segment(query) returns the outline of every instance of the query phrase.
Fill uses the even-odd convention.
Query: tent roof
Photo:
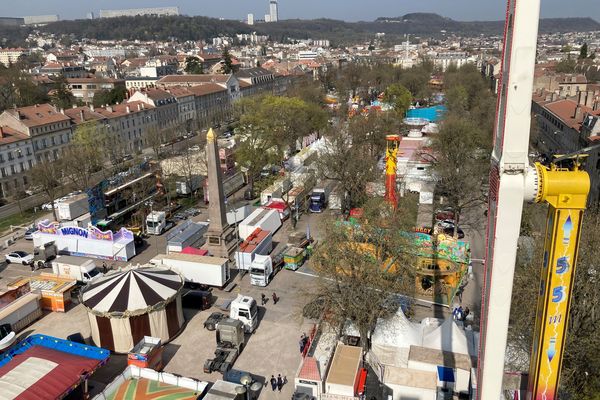
[[[465,331],[458,326],[452,318],[448,318],[437,328],[424,336],[422,345],[423,347],[461,354],[469,354],[469,343]]]
[[[396,347],[408,348],[412,345],[421,346],[423,338],[422,325],[413,323],[408,320],[400,308],[397,313],[392,317],[388,319],[379,319],[372,336],[372,344]]]
[[[183,280],[180,275],[173,271],[167,269],[154,267],[146,268],[131,269],[107,275],[95,281],[86,287],[82,293],[83,305],[95,313],[124,313],[130,315],[142,314],[151,308],[155,309],[171,301],[181,290],[183,286]]]

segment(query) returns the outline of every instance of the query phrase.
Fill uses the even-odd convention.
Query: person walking
[[[275,390],[277,387],[277,381],[273,374],[270,380],[271,385],[272,389],[272,391],[276,391]]]
[[[105,274],[107,273],[107,266],[105,261],[103,261],[102,266],[104,275]]]
[[[277,388],[280,393],[281,391],[281,390],[283,386],[283,380],[280,373],[279,375],[278,373],[277,382]]]
[[[272,294],[273,304],[277,304],[277,303],[279,299],[274,291]]]
[[[261,305],[265,306],[263,305],[265,305],[267,301],[266,296],[263,292],[261,295]]]
[[[301,355],[304,353],[305,343],[306,345],[305,336],[306,335],[302,334],[299,343],[300,353]]]

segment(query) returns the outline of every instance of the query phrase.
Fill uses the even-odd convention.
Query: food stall
[[[60,312],[65,312],[71,301],[71,294],[77,283],[75,279],[64,277],[49,273],[43,273],[37,276],[21,278],[7,284],[9,289],[18,289],[29,285],[30,291],[41,294],[41,307],[45,310]]]
[[[0,295],[0,325],[10,324],[14,332],[17,333],[30,324],[42,316],[42,310],[40,306],[40,299],[41,295],[38,293],[31,293],[29,283],[18,288],[6,291]]]
[[[303,264],[305,257],[306,253],[304,248],[297,247],[293,246],[289,246],[285,251],[284,256],[284,268],[295,271]]]

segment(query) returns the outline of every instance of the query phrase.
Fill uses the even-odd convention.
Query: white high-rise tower
[[[276,0],[270,0],[270,10],[269,8],[270,14],[269,12],[270,18],[270,22],[277,22],[278,20],[278,1]]]

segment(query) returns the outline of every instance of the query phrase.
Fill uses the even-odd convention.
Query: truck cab
[[[230,308],[230,318],[238,320],[244,324],[244,328],[246,332],[251,333],[256,329],[258,322],[258,309],[256,301],[252,297],[239,294],[231,303]]]
[[[273,263],[271,257],[262,255],[256,255],[250,267],[250,279],[252,285],[264,287],[267,286],[273,273]]]
[[[158,235],[162,234],[166,229],[166,213],[163,211],[152,211],[146,218],[146,230],[147,234]]]
[[[314,189],[310,197],[310,203],[309,208],[310,212],[315,213],[321,213],[326,208],[327,202],[327,198],[325,189]]]

